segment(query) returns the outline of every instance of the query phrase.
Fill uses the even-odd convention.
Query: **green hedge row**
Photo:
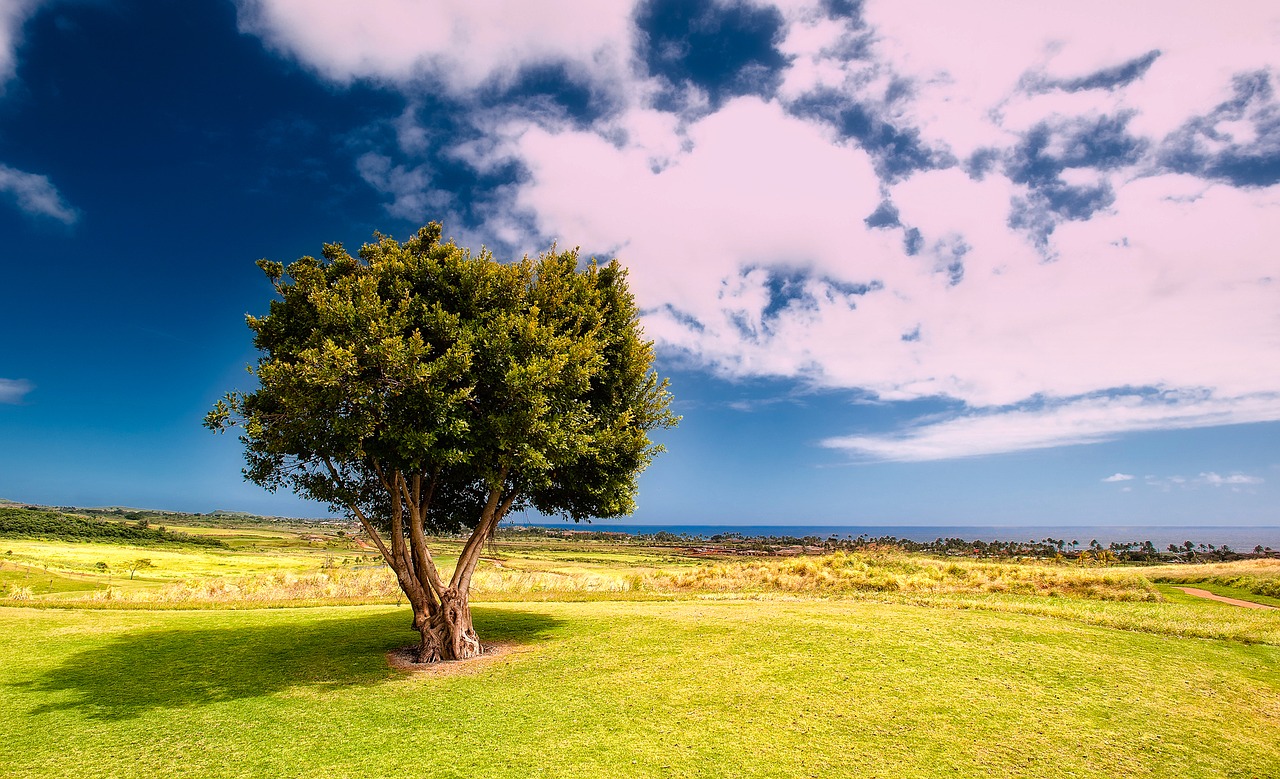
[[[114,541],[138,544],[182,544],[225,548],[226,544],[218,539],[119,522],[111,522],[52,512],[19,508],[0,508],[0,537],[38,538],[71,541]]]

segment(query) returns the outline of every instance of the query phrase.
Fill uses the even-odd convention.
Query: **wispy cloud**
[[[1168,492],[1174,489],[1189,490],[1199,489],[1203,487],[1226,488],[1233,492],[1254,492],[1252,488],[1265,483],[1265,478],[1237,472],[1225,475],[1211,471],[1200,473],[1197,477],[1191,478],[1179,475],[1159,477],[1154,475],[1144,476],[1144,482],[1147,486]]]
[[[1280,393],[1222,399],[1201,395],[1127,395],[1075,399],[1038,408],[1015,408],[975,412],[915,427],[903,433],[874,436],[842,436],[825,439],[821,444],[875,460],[910,462],[959,458],[1106,441],[1124,433],[1164,429],[1185,429],[1235,423],[1280,420]]]
[[[57,189],[46,176],[28,173],[0,164],[0,192],[13,198],[19,208],[29,214],[51,218],[69,225],[77,221],[79,215],[77,211],[66,203]]]
[[[12,199],[21,210],[28,214],[51,218],[69,225],[78,220],[78,212],[67,204],[57,189],[46,176],[25,172],[0,163],[0,194]],[[10,0],[0,3],[0,94],[3,94],[5,84],[15,73],[22,26],[41,4],[43,0]]]
[[[34,385],[29,381],[22,379],[10,379],[0,378],[0,404],[17,404],[21,403],[26,395],[34,389]]]
[[[7,0],[0,4],[0,93],[2,93],[4,84],[13,74],[16,68],[16,51],[20,42],[22,25],[41,3],[41,0]]]
[[[1201,472],[1198,478],[1199,482],[1213,487],[1232,486],[1251,486],[1264,483],[1264,478],[1238,473],[1222,476],[1215,472]]]
[[[1123,482],[1132,480],[1136,477],[1133,475],[1118,472],[1110,476],[1103,478],[1102,481],[1108,483]]]

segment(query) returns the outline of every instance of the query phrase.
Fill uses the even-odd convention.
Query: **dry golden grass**
[[[1044,562],[997,562],[944,559],[905,554],[892,548],[851,553],[839,552],[825,556],[726,562],[672,573],[658,573],[645,578],[644,585],[658,590],[712,592],[774,592],[828,595],[863,592],[942,594],[975,593],[1001,593],[1123,601],[1158,601],[1162,597],[1146,577],[1135,569],[1079,568]]]
[[[398,586],[387,568],[361,570],[337,569],[307,574],[284,573],[237,577],[189,579],[150,589],[129,589],[111,588],[93,593],[90,598],[95,601],[117,601],[129,603],[201,604],[246,602],[253,603],[341,600],[394,601],[400,597]]]
[[[874,593],[895,594],[1004,594],[1116,601],[1159,601],[1162,597],[1144,574],[1151,569],[1085,568],[1042,562],[991,562],[910,555],[894,549],[876,549],[853,553],[839,552],[820,557],[761,558],[665,568],[619,566],[571,570],[539,570],[488,563],[476,572],[473,582],[473,595],[481,600],[566,595],[644,593],[673,596],[703,594],[772,594],[825,597]],[[187,579],[159,587],[130,589],[113,588],[85,596],[94,600],[145,603],[257,603],[336,600],[395,601],[401,597],[394,578],[386,567],[358,570],[337,568],[315,573],[263,573],[250,576]]]
[[[1164,565],[1147,569],[1148,576],[1154,581],[1184,584],[1211,584],[1242,589],[1255,594],[1280,598],[1280,559],[1255,559],[1231,562],[1188,565]]]

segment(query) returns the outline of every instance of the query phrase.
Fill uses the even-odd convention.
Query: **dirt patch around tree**
[[[443,661],[432,663],[419,663],[414,660],[416,647],[410,646],[389,651],[385,655],[389,666],[393,669],[420,677],[438,678],[472,674],[477,673],[502,661],[509,661],[511,656],[529,650],[527,646],[508,641],[496,641],[482,643],[482,654],[473,658],[457,661]]]

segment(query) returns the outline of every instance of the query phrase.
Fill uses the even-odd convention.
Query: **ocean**
[[[506,522],[511,526],[523,525],[570,530],[620,532],[636,535],[650,535],[663,532],[703,539],[719,534],[738,533],[746,537],[808,537],[850,539],[863,535],[874,537],[892,536],[900,539],[926,542],[941,538],[960,538],[971,541],[1038,541],[1049,538],[1078,542],[1082,549],[1095,539],[1101,544],[1151,541],[1159,550],[1165,550],[1169,544],[1181,545],[1186,541],[1229,547],[1237,551],[1249,551],[1258,545],[1280,550],[1280,527],[1182,526],[1170,527],[1148,526],[936,526],[734,525],[671,525],[629,524],[598,521],[591,523],[555,522]]]

